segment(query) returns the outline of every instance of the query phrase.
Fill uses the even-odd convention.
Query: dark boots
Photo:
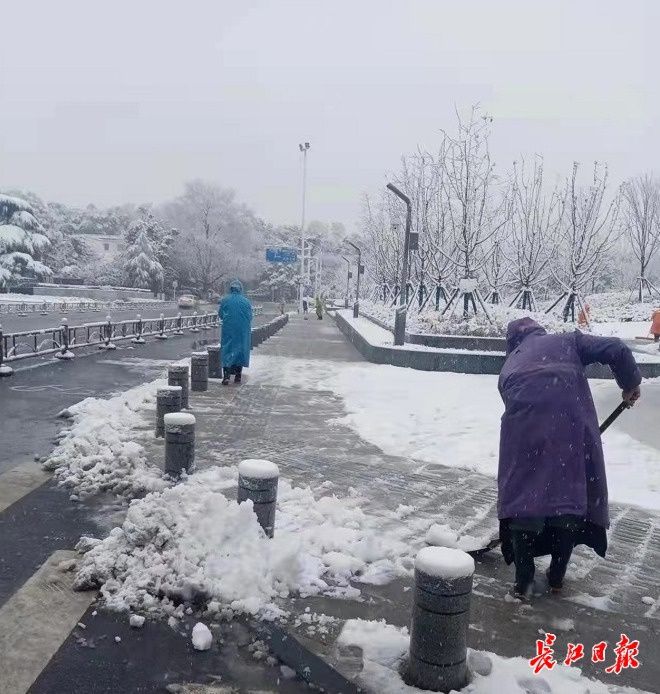
[[[229,385],[230,381],[230,377],[233,373],[235,377],[233,381],[237,384],[241,384],[242,371],[242,367],[230,367],[226,368],[223,368],[223,374],[222,385]]]

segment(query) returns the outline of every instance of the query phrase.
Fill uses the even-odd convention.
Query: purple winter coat
[[[499,390],[506,407],[502,417],[498,479],[498,517],[502,519],[544,517],[573,513],[602,528],[609,527],[607,482],[597,415],[584,369],[590,363],[599,362],[610,366],[621,390],[629,390],[641,384],[641,376],[631,351],[620,339],[587,335],[577,330],[571,333],[550,334],[530,317],[510,322],[507,334],[507,357],[499,378]]]

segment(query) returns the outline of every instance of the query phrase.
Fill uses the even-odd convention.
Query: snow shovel
[[[625,401],[622,401],[604,421],[600,424],[599,429],[601,434],[605,432],[616,419],[620,416],[622,412],[630,407]],[[478,558],[500,545],[501,541],[499,537],[496,537],[491,540],[483,547],[474,550],[466,551],[474,558]]]

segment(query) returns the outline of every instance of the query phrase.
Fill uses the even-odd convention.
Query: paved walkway
[[[331,320],[293,318],[289,325],[255,351],[258,368],[241,387],[223,388],[214,382],[207,393],[193,395],[192,406],[198,421],[197,463],[200,467],[235,462],[248,457],[266,457],[280,464],[284,476],[304,485],[332,481],[335,495],[348,494],[351,486],[369,500],[365,512],[382,519],[383,531],[398,532],[401,540],[419,541],[414,522],[403,523],[392,514],[401,504],[415,507],[406,512],[421,528],[442,517],[474,535],[494,525],[496,489],[493,479],[471,472],[427,465],[422,473],[415,473],[419,462],[387,455],[335,420],[345,415],[342,399],[330,392],[301,388],[292,377],[299,369],[326,371],[363,360],[356,350],[346,342]],[[540,629],[557,632],[560,651],[568,641],[584,643],[587,651],[593,643],[604,640],[613,646],[622,632],[640,639],[643,665],[610,680],[656,692],[660,674],[660,665],[650,658],[660,630],[660,613],[640,600],[648,594],[657,599],[660,582],[660,518],[638,508],[614,507],[610,553],[605,561],[580,550],[568,577],[567,593],[560,598],[540,597],[530,606],[507,603],[504,598],[512,577],[498,551],[484,557],[477,567],[469,645],[509,656],[531,655]],[[149,623],[144,631],[124,639],[126,646],[113,642],[113,635],[127,635],[126,618],[102,612],[92,618],[93,604],[81,618],[87,629],[73,631],[30,690],[34,694],[61,691],[64,683],[80,682],[79,693],[164,691],[166,683],[209,682],[214,674],[223,673],[223,683],[240,683],[244,691],[303,691],[301,683],[278,681],[278,671],[247,660],[236,646],[243,637],[226,633],[227,648],[217,653],[193,654],[186,639],[163,625]],[[309,610],[343,619],[356,616],[406,625],[410,614],[410,581],[398,580],[381,587],[359,584],[364,599],[360,602],[325,598],[296,599],[286,605],[295,612]],[[102,511],[99,501],[78,505],[73,512],[64,495],[46,485],[0,515],[14,524],[33,516],[36,520],[35,539],[58,512],[74,514],[67,523],[78,523],[82,532],[89,523],[107,527],[109,508]],[[326,636],[311,636],[304,628],[300,632],[313,650],[330,653],[338,624]],[[162,461],[162,441],[154,440],[149,447],[155,463]],[[599,598],[590,606],[576,603],[579,593]],[[594,670],[587,661],[584,671],[605,680],[602,666]],[[269,367],[268,378],[257,378],[264,364]]]
[[[223,389],[214,384],[206,394],[195,394],[193,407],[198,421],[197,461],[200,467],[252,457],[269,458],[280,465],[283,475],[305,485],[332,481],[335,495],[347,494],[351,486],[370,501],[365,511],[382,517],[382,527],[413,543],[420,537],[414,534],[415,522],[405,524],[392,515],[399,505],[415,506],[411,512],[420,527],[428,527],[430,519],[443,518],[475,536],[495,527],[496,485],[492,478],[467,471],[427,465],[422,473],[412,472],[420,467],[418,462],[383,454],[379,449],[363,440],[352,430],[333,421],[345,415],[342,400],[332,393],[301,389],[291,376],[297,369],[314,368],[326,372],[346,362],[362,363],[361,355],[344,339],[331,320],[294,320],[281,332],[257,351],[272,366],[266,383],[248,377],[245,387]],[[648,655],[660,629],[660,613],[642,602],[643,595],[657,598],[660,585],[660,517],[640,509],[614,505],[609,554],[605,562],[589,551],[577,550],[563,597],[540,596],[531,607],[507,603],[504,598],[511,584],[512,568],[505,565],[499,551],[486,555],[477,567],[470,645],[510,656],[532,654],[539,628],[556,631],[563,648],[568,640],[590,644],[606,639],[613,647],[622,631],[639,638]],[[358,586],[371,599],[356,603],[316,598],[297,602],[299,606],[341,617],[359,615],[404,625],[409,622],[410,600],[409,581],[398,581],[382,587]],[[660,666],[647,657],[641,669],[613,679],[653,691],[660,679]],[[563,634],[557,626],[570,618],[575,629]],[[592,606],[578,603],[585,595],[594,597]],[[161,459],[161,442],[154,443],[154,455]],[[592,672],[603,679],[602,666]],[[386,379],[388,367],[368,366],[382,369]],[[583,668],[590,673],[589,662]]]

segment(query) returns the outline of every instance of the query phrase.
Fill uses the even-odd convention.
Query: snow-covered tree
[[[49,245],[48,239],[42,232],[42,228],[34,214],[34,210],[30,204],[21,198],[0,194],[0,286],[4,286],[12,279],[26,277],[42,278],[51,275],[51,269],[40,260],[44,251]]]
[[[633,253],[638,262],[639,273],[638,280],[638,300],[642,301],[645,288],[651,296],[654,293],[659,294],[658,290],[650,283],[647,277],[647,270],[660,245],[660,181],[652,176],[645,174],[631,179],[622,186],[622,192],[627,233]]]
[[[559,197],[555,194],[548,195],[544,189],[543,162],[541,158],[537,157],[531,170],[527,170],[525,161],[514,163],[508,200],[509,210],[507,226],[512,272],[515,278],[517,292],[510,305],[515,305],[524,309],[537,310],[534,289],[548,277],[552,242],[556,239],[557,227],[560,221]]]
[[[581,291],[601,274],[606,264],[608,254],[617,239],[620,201],[618,192],[608,203],[606,199],[608,171],[606,167],[595,164],[591,185],[581,186],[578,182],[579,165],[575,162],[571,177],[567,180],[560,198],[560,221],[553,274],[563,289],[563,295],[549,308],[548,313],[566,297],[562,313],[565,320],[575,320],[575,307],[582,308]]]
[[[153,248],[145,228],[138,232],[133,244],[126,248],[126,273],[131,286],[142,288],[150,288],[155,292],[160,289],[163,279],[163,268],[156,258]]]

